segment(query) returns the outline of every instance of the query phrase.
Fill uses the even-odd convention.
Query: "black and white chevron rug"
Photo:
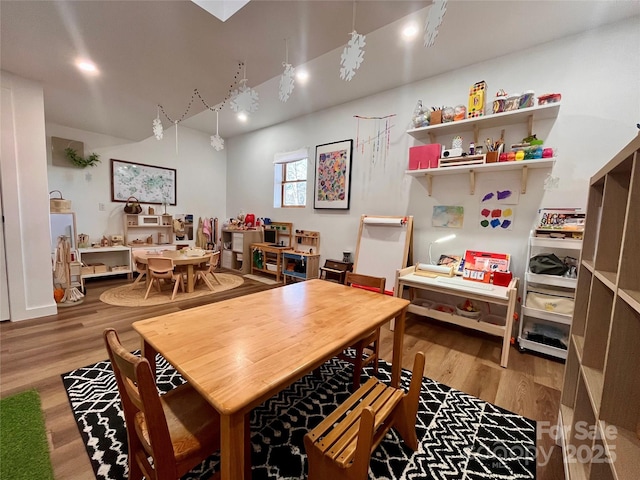
[[[422,383],[421,396],[417,422],[419,448],[415,453],[405,447],[393,429],[373,454],[370,463],[369,478],[389,480],[432,479],[437,480],[534,479],[536,468],[536,429],[535,422],[424,377]],[[253,479],[284,480],[305,479],[307,469],[303,436],[348,397],[352,365],[334,358],[322,367],[321,376],[307,375],[253,411],[251,417],[251,427]],[[121,410],[117,385],[108,360],[61,375],[81,434],[98,480],[123,480],[127,478],[127,441],[123,414]],[[159,390],[165,392],[182,383],[184,379],[159,355],[157,381]],[[182,479],[189,480],[207,478],[218,468],[219,458],[214,455]],[[381,361],[379,378],[388,382],[390,378],[390,365]],[[411,372],[402,371],[402,385],[407,390]]]

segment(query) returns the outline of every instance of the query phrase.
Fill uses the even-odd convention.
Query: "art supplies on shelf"
[[[538,211],[538,218],[535,229],[535,236],[537,237],[582,239],[586,217],[585,213],[581,209],[573,208],[563,208],[555,209],[545,208]]]
[[[462,261],[462,256],[458,255],[454,255],[442,254],[438,260],[436,265],[443,266],[449,266],[453,267],[454,274],[458,275],[462,275],[462,271],[461,267]]]

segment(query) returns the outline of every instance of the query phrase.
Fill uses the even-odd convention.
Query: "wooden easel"
[[[413,216],[383,216],[361,215],[354,265],[354,272],[369,275],[387,278],[385,291],[392,291],[395,283],[396,270],[403,268],[412,263]]]

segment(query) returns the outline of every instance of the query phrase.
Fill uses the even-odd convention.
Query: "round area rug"
[[[144,297],[146,290],[146,286],[144,280],[136,285],[128,284],[110,289],[102,293],[100,297],[100,301],[111,305],[132,307],[151,306],[172,302],[171,298],[173,286],[163,284],[161,292],[157,292],[157,287],[153,286],[146,301]],[[190,293],[184,293],[178,288],[174,301],[186,300],[217,293],[232,289],[240,286],[244,283],[244,279],[240,276],[231,274],[220,273],[216,273],[216,277],[221,284],[217,284],[209,275],[209,278],[213,285],[214,290],[210,290],[204,282],[197,282],[194,292]]]

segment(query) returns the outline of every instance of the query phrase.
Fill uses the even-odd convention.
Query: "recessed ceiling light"
[[[299,83],[304,84],[308,81],[309,75],[308,71],[307,71],[303,69],[300,68],[296,69],[296,78]]]
[[[247,114],[243,111],[241,111],[237,116],[238,120],[242,122],[246,122],[248,119],[248,118]]]
[[[418,26],[414,23],[412,23],[405,26],[402,31],[402,37],[406,40],[410,40],[416,37],[419,31]]]
[[[76,63],[77,68],[84,72],[93,74],[97,74],[98,70],[95,64],[89,61],[83,60],[77,60]]]

